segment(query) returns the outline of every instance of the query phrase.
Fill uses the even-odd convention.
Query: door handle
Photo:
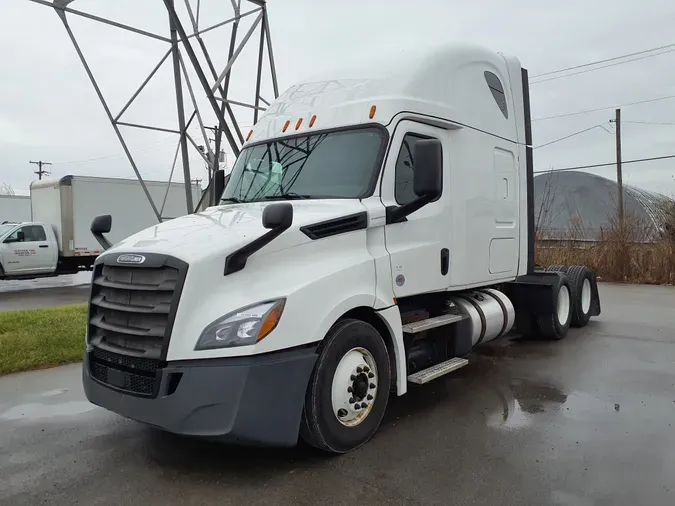
[[[39,248],[47,248],[50,246],[46,245],[39,245]]]
[[[443,276],[447,275],[449,268],[449,257],[450,257],[448,248],[444,248],[442,249],[441,250],[441,273]]]

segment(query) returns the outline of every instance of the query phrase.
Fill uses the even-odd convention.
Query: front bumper
[[[151,425],[176,434],[206,437],[233,443],[272,446],[292,446],[297,443],[306,389],[317,357],[315,348],[311,347],[256,356],[176,362],[170,362],[157,371],[157,384],[155,395],[143,397],[106,385],[91,376],[90,353],[86,353],[83,365],[83,385],[86,396],[90,402],[128,418]]]

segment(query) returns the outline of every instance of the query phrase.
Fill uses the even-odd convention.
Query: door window
[[[7,239],[11,242],[37,242],[46,241],[47,239],[45,231],[43,227],[39,225],[28,225],[20,228],[13,232]],[[19,241],[19,232],[23,232],[23,241]]]
[[[410,203],[418,198],[414,191],[413,179],[415,167],[415,163],[413,154],[415,145],[418,141],[430,139],[431,137],[413,133],[409,133],[404,136],[399,154],[396,162],[395,173],[395,200],[400,205],[404,205]],[[437,197],[434,201],[439,199]]]

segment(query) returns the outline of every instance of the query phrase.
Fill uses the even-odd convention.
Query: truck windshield
[[[222,202],[246,202],[281,199],[324,198],[363,198],[371,193],[378,171],[385,136],[379,128],[371,127],[337,132],[317,134],[276,140],[252,146],[243,150],[234,165],[230,178],[222,196]]]
[[[0,238],[1,238],[10,231],[14,229],[17,225],[17,224],[13,223],[15,224],[4,224],[0,225]]]

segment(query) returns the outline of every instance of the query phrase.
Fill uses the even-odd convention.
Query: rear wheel
[[[592,297],[592,274],[590,270],[584,266],[569,266],[567,272],[571,284],[573,307],[571,325],[575,327],[582,327],[586,325],[590,319],[591,315]]]
[[[335,453],[346,453],[366,443],[378,429],[387,405],[391,375],[389,358],[386,346],[381,336],[373,326],[360,320],[344,319],[335,324],[326,336],[306,393],[301,432],[301,437],[312,446]]]
[[[556,283],[552,286],[554,297],[552,314],[538,317],[537,322],[541,336],[547,339],[559,340],[565,337],[570,326],[572,315],[572,293],[569,278],[564,274],[560,274]]]

